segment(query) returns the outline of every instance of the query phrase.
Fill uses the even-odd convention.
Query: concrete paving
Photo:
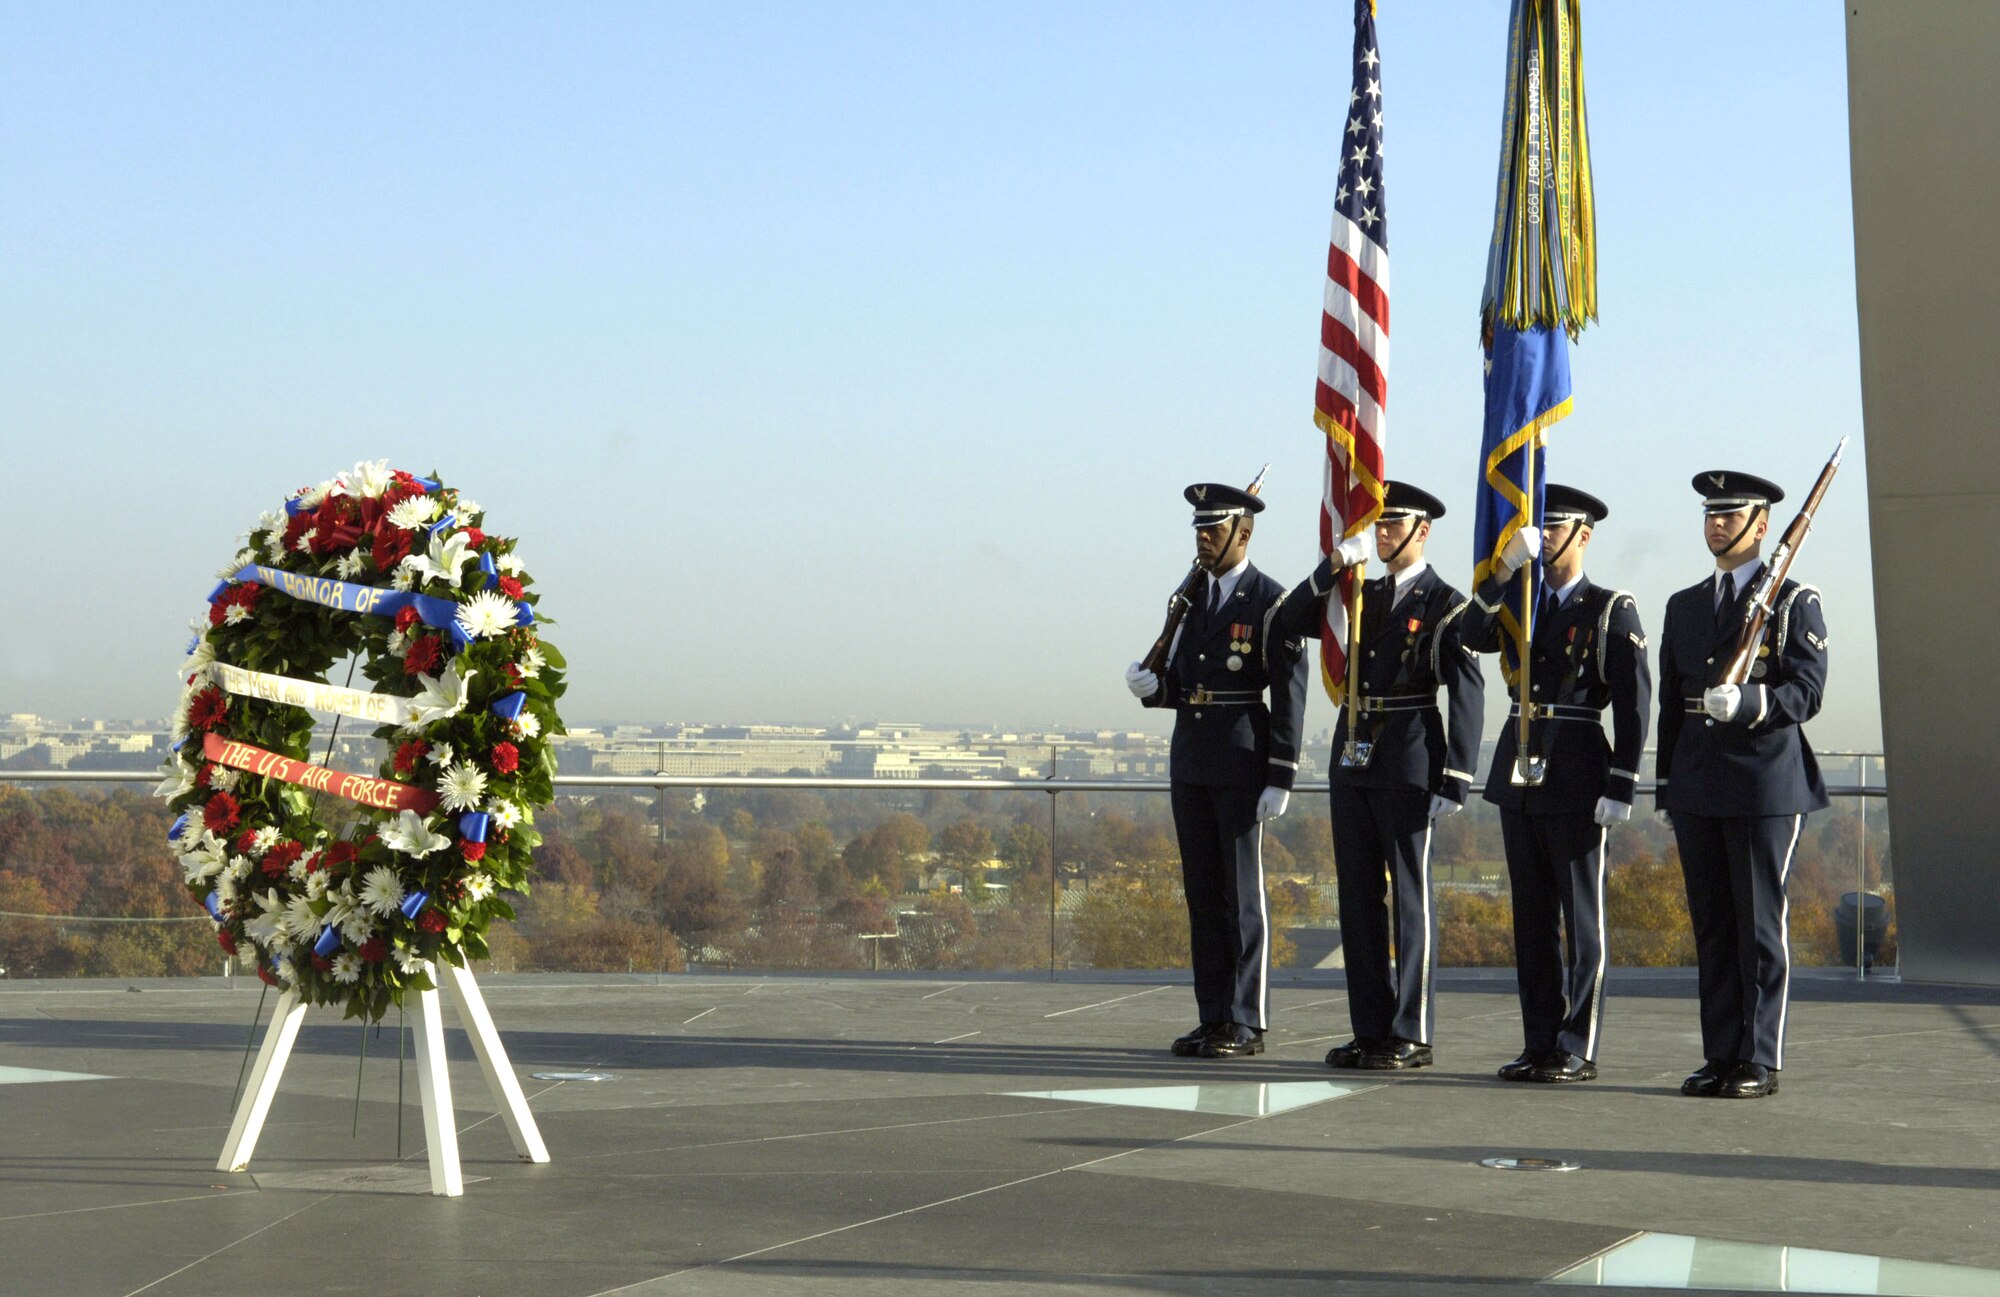
[[[2000,991],[1799,978],[1780,1094],[1754,1103],[1682,1099],[1677,1082],[1700,1058],[1691,975],[1613,973],[1600,1081],[1572,1087],[1506,1086],[1491,1071],[1519,1051],[1519,1020],[1507,975],[1444,975],[1434,1069],[1361,1078],[1323,1067],[1324,1050],[1350,1035],[1338,973],[1279,987],[1269,1053],[1247,1061],[1174,1060],[1164,1045],[1192,1019],[1191,992],[1176,980],[921,980],[900,976],[491,977],[481,983],[554,1159],[545,1166],[517,1161],[461,1032],[449,1033],[466,1190],[458,1200],[429,1197],[414,1066],[404,1072],[399,1155],[397,1031],[365,1029],[324,1010],[309,1015],[249,1172],[215,1172],[259,989],[248,981],[0,982],[0,1293],[129,1295],[264,1291],[467,1294],[1068,1294],[1522,1292],[1649,1232],[2000,1270]],[[1572,1161],[1572,1172],[1500,1172],[1479,1163],[1507,1154]],[[608,1072],[599,1082],[532,1080],[532,1072]],[[1052,1096],[1135,1087],[1157,1095]]]

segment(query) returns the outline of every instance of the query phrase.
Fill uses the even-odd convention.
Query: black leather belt
[[[1263,702],[1264,697],[1262,690],[1211,690],[1198,686],[1183,699],[1184,703],[1191,705],[1246,705]]]
[[[1560,720],[1583,721],[1602,724],[1603,715],[1599,709],[1582,706],[1553,704],[1530,704],[1532,720]],[[1510,707],[1509,718],[1518,718],[1522,712],[1518,701]]]
[[[1426,694],[1414,694],[1377,696],[1361,695],[1359,710],[1362,715],[1409,711],[1419,711],[1436,707],[1435,692]]]

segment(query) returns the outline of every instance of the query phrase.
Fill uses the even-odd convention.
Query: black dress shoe
[[[1201,1046],[1200,1056],[1206,1058],[1245,1057],[1264,1052],[1263,1032],[1242,1024],[1228,1023],[1220,1026]]]
[[[1558,1050],[1547,1055],[1539,1065],[1532,1069],[1528,1079],[1534,1082],[1558,1084],[1593,1080],[1598,1076],[1598,1070],[1594,1062],[1565,1051]]]
[[[1550,1056],[1548,1051],[1525,1050],[1520,1056],[1508,1063],[1502,1065],[1496,1072],[1500,1080],[1512,1082],[1522,1082],[1530,1080],[1530,1074]]]
[[[1743,1099],[1764,1097],[1775,1094],[1778,1089],[1778,1076],[1775,1070],[1754,1063],[1738,1062],[1722,1077],[1717,1093],[1718,1097]]]
[[[1326,1066],[1342,1069],[1359,1068],[1361,1058],[1372,1049],[1380,1047],[1381,1042],[1370,1038],[1357,1038],[1347,1043],[1334,1047],[1325,1057]]]
[[[1713,1097],[1718,1094],[1725,1074],[1730,1068],[1730,1063],[1720,1060],[1708,1059],[1703,1066],[1684,1080],[1681,1086],[1681,1094],[1692,1097]]]
[[[1224,1024],[1203,1022],[1189,1032],[1176,1038],[1170,1048],[1173,1055],[1181,1057],[1191,1057],[1199,1055],[1202,1046],[1214,1032],[1222,1028]]]
[[[1433,1061],[1433,1051],[1430,1045],[1396,1038],[1375,1042],[1375,1047],[1364,1052],[1357,1066],[1364,1070],[1402,1070],[1430,1066]]]

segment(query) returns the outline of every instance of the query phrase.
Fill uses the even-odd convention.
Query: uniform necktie
[[[1715,618],[1715,623],[1718,630],[1727,628],[1736,605],[1737,586],[1732,575],[1724,574],[1719,579]]]
[[[1222,587],[1220,581],[1212,578],[1210,590],[1210,597],[1207,610],[1207,617],[1212,623],[1220,612],[1222,602]]]

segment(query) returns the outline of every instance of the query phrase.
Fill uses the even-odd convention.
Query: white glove
[[[1333,552],[1331,556],[1337,568],[1355,567],[1363,564],[1367,561],[1368,541],[1365,535],[1358,534],[1343,539]]]
[[[1261,792],[1254,816],[1259,823],[1270,821],[1284,814],[1288,806],[1290,791],[1275,787],[1267,787]]]
[[[1462,808],[1460,804],[1441,795],[1434,794],[1431,799],[1428,812],[1429,819],[1434,822],[1458,813]]]
[[[1662,808],[1656,808],[1653,813],[1655,821],[1664,826],[1671,828],[1672,824],[1670,812]]]
[[[1742,692],[1739,686],[1726,684],[1710,688],[1703,694],[1703,708],[1711,718],[1719,722],[1729,722],[1741,708]]]
[[[1607,797],[1600,797],[1596,804],[1593,816],[1595,823],[1602,827],[1607,827],[1629,821],[1633,809],[1629,803],[1615,801]]]
[[[1128,688],[1135,697],[1142,700],[1151,696],[1159,689],[1159,678],[1156,673],[1147,669],[1140,663],[1134,662],[1127,668],[1126,681]]]
[[[1498,579],[1505,582],[1524,565],[1539,556],[1542,546],[1542,536],[1538,529],[1526,527],[1516,530],[1503,547],[1495,573]]]

